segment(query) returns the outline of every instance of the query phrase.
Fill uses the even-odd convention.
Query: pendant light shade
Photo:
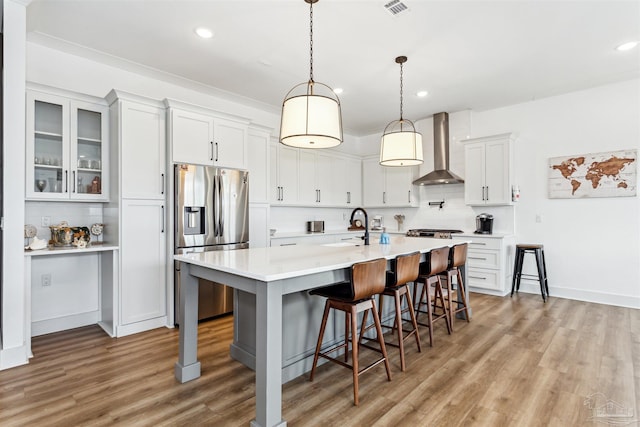
[[[396,58],[395,62],[400,64],[400,119],[389,123],[385,128],[381,139],[380,158],[380,164],[384,166],[415,166],[423,163],[422,136],[415,128],[414,124],[409,120],[403,118],[403,64],[408,60],[404,55]]]
[[[313,4],[319,0],[304,0],[310,7],[310,77],[308,82],[298,84],[288,92],[283,102],[280,131],[280,142],[285,145],[301,148],[327,148],[334,147],[342,143],[343,139],[341,109],[339,98],[330,87],[322,83],[315,82],[313,78]]]

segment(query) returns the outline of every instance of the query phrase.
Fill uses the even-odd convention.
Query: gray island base
[[[282,416],[282,383],[310,369],[311,363],[308,359],[312,356],[317,336],[308,331],[318,331],[322,310],[321,298],[308,296],[305,291],[347,279],[349,270],[354,263],[380,258],[393,259],[398,255],[419,251],[424,254],[433,249],[453,245],[450,239],[411,238],[399,236],[393,238],[390,245],[333,247],[327,246],[287,246],[197,253],[174,256],[176,260],[184,263],[181,274],[179,352],[178,361],[175,365],[175,377],[182,383],[198,378],[201,368],[197,355],[198,277],[225,284],[236,289],[234,307],[234,339],[231,348],[232,356],[256,371],[256,419],[251,422],[251,426],[262,427],[287,426]],[[324,342],[338,339],[334,321],[334,329]],[[285,332],[283,335],[283,318],[285,322]]]

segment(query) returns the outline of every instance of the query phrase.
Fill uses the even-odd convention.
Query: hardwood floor
[[[591,420],[595,407],[605,404],[608,398],[620,407],[625,425],[638,426],[640,415],[640,310],[636,310],[555,298],[543,304],[539,295],[520,294],[511,299],[471,294],[472,322],[457,321],[453,335],[447,335],[444,323],[435,325],[434,347],[428,347],[428,330],[422,327],[423,352],[418,354],[415,345],[406,345],[407,372],[400,372],[398,350],[390,346],[393,380],[388,383],[382,365],[360,377],[360,407],[353,406],[352,379],[348,370],[334,364],[320,365],[313,383],[303,376],[283,385],[283,415],[290,426],[556,426],[615,425],[603,416]],[[202,378],[181,385],[174,379],[173,366],[177,358],[178,330],[162,329],[111,340],[97,325],[33,338],[34,357],[28,365],[0,372],[0,426],[101,426],[108,425],[145,426],[165,425],[188,426],[247,426],[255,415],[254,372],[229,358],[228,351],[233,329],[231,316],[199,325],[199,358],[202,364]]]

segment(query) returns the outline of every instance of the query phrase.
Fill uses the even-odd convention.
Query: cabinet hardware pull
[[[485,198],[485,194],[484,190],[485,188],[483,185],[482,187],[482,199],[484,202]]]
[[[476,257],[468,257],[470,259],[481,260],[485,260],[488,258]]]
[[[386,192],[383,192],[383,204],[386,204]]]
[[[165,190],[165,184],[164,173],[162,173],[161,176],[161,194],[163,194],[164,196]]]
[[[486,186],[486,201],[489,201],[489,188],[490,187]]]
[[[162,211],[162,215],[161,218],[162,222],[161,227],[161,233],[164,233],[165,231],[165,208],[163,204],[161,207]]]
[[[213,146],[214,142],[212,141],[210,141],[211,147],[211,155],[210,160],[213,161],[214,159],[214,144]]]
[[[486,278],[484,277],[473,276],[469,276],[469,278],[482,280],[486,280]]]
[[[351,193],[349,192],[347,192],[347,204],[350,204],[351,202]]]
[[[68,170],[65,170],[65,193],[69,192],[68,191]]]
[[[470,242],[471,245],[486,245],[486,243],[480,242]]]
[[[215,146],[215,162],[218,162],[219,154],[219,145],[216,141]]]
[[[281,187],[281,199],[279,200],[284,201],[284,187],[281,186],[280,189]]]
[[[292,246],[297,244],[295,243],[287,243],[283,244],[280,244],[280,246]]]
[[[74,169],[73,174],[73,191],[71,192],[75,193],[76,191],[76,172]]]
[[[408,203],[411,203],[411,190],[408,190]]]
[[[316,202],[317,202],[321,201],[319,199],[319,190],[316,189]]]

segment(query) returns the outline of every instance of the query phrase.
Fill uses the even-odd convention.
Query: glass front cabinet
[[[38,90],[27,90],[26,199],[42,200],[107,201],[109,196],[108,187],[108,106],[103,99],[73,94],[59,93],[49,93]]]

